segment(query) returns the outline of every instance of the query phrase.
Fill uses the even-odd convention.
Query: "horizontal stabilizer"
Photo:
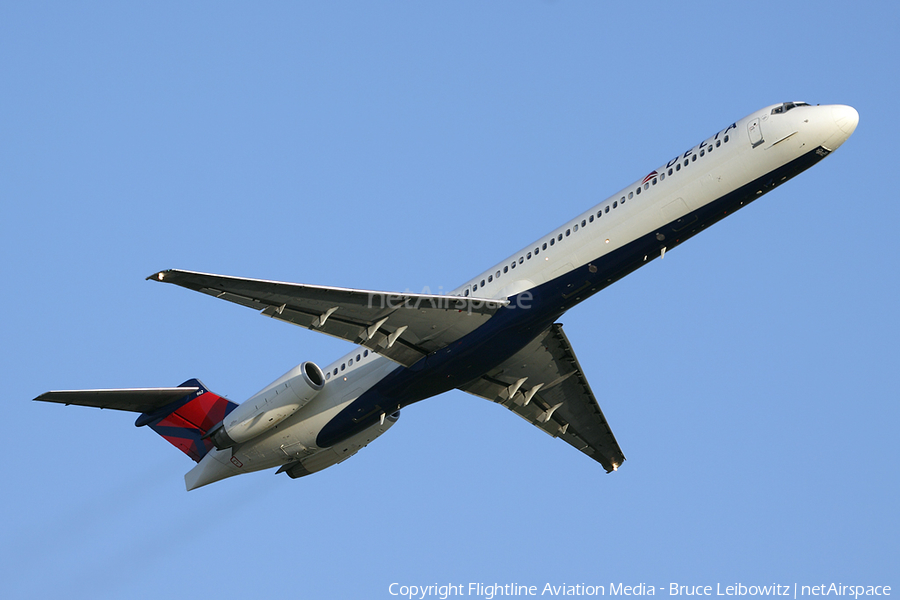
[[[49,391],[35,398],[36,401],[54,402],[69,405],[75,405],[119,410],[143,413],[149,413],[197,391],[198,387],[171,387],[169,388],[139,388]]]

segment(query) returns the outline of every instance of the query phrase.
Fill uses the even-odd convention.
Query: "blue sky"
[[[700,1],[688,3],[540,2],[186,3],[7,3],[0,7],[0,236],[5,441],[0,554],[0,595],[11,598],[306,597],[389,598],[389,583],[706,584],[763,583],[897,585],[898,539],[898,275],[896,178],[897,8],[891,4],[829,2],[750,5]],[[165,267],[375,290],[448,290],[744,115],[785,99],[854,105],[862,116],[855,135],[828,160],[569,312],[561,320],[629,462],[614,475],[502,409],[458,391],[407,408],[396,427],[346,463],[299,481],[265,471],[185,493],[182,476],[194,463],[124,413],[30,402],[49,389],[174,385],[197,376],[212,390],[241,401],[304,359],[327,365],[351,346],[185,290],[143,281]]]

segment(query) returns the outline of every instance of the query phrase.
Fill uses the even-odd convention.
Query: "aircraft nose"
[[[821,119],[817,121],[820,125],[824,139],[822,145],[830,151],[835,150],[845,142],[856,129],[859,118],[858,112],[852,106],[842,105],[827,105],[820,108]],[[829,109],[832,120],[829,123],[828,114]]]
[[[837,126],[848,138],[855,130],[859,121],[859,114],[853,107],[845,105],[835,105],[832,109],[832,115]]]

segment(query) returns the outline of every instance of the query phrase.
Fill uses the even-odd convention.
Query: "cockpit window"
[[[779,106],[772,109],[771,114],[779,114],[784,113],[796,107],[803,106],[810,106],[804,102],[787,102]]]

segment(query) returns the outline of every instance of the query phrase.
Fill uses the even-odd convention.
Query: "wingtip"
[[[170,270],[163,270],[165,271],[160,271],[150,275],[144,280],[163,281],[166,274]]]

